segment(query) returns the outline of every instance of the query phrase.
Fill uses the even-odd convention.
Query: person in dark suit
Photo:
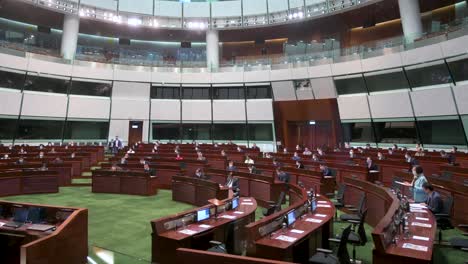
[[[112,153],[116,154],[121,148],[122,150],[123,145],[121,140],[120,140],[118,136],[117,135],[113,141],[111,141],[111,145]]]
[[[320,164],[320,166],[319,166],[321,173],[322,171],[322,176],[328,176],[328,177],[332,176],[332,173],[330,169],[324,164]]]
[[[226,170],[230,172],[234,172],[237,171],[237,167],[235,166],[233,161],[231,160],[230,160],[226,169]]]
[[[253,164],[249,164],[248,167],[249,173],[254,174],[261,174],[261,171],[256,168]]]
[[[369,172],[370,171],[377,171],[378,169],[377,165],[374,162],[371,158],[372,157],[367,157],[366,162],[366,166]]]
[[[229,172],[226,182],[225,187],[232,188],[233,192],[234,191],[239,189],[239,180],[238,178],[233,176],[233,172]]]
[[[119,163],[121,165],[126,165],[128,163],[126,159],[127,158],[121,158],[121,159]]]
[[[56,157],[53,161],[52,163],[55,164],[63,164],[63,160],[59,157]]]
[[[15,164],[20,165],[26,164],[26,162],[23,157],[20,157],[15,163]]]
[[[282,167],[282,164],[275,159],[273,159],[273,166],[277,168],[280,167]]]
[[[424,205],[426,205],[429,210],[433,213],[436,214],[441,212],[443,208],[443,202],[441,197],[439,193],[435,191],[433,187],[430,183],[426,182],[422,185],[422,186],[427,198],[426,199]]]
[[[290,177],[289,173],[284,172],[281,168],[277,168],[276,170],[277,178],[279,181],[286,183],[289,183],[290,179]]]
[[[305,168],[303,163],[302,162],[298,160],[297,162],[296,160],[296,168],[300,169],[304,169]]]
[[[194,178],[202,179],[207,180],[205,179],[209,179],[209,178],[204,172],[202,168],[197,168],[194,175]]]
[[[319,156],[317,154],[313,154],[312,157],[312,159],[311,160],[315,162],[319,162],[320,160]]]
[[[252,147],[250,148],[253,150],[258,151],[261,149],[255,144],[257,143],[253,143]]]
[[[377,155],[377,159],[380,160],[385,160],[385,156],[380,152],[378,152]]]
[[[292,160],[297,161],[301,160],[301,158],[298,153],[299,152],[294,152],[294,154],[292,158]]]
[[[410,153],[406,152],[405,157],[406,162],[409,163],[409,171],[411,171],[413,167],[419,165],[419,161],[416,158],[412,157]]]
[[[150,168],[149,164],[145,163],[144,166],[144,171],[148,173],[149,173],[150,176],[155,176],[155,174],[156,174],[154,169]]]

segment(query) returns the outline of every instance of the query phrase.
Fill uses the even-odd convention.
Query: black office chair
[[[350,257],[347,248],[348,239],[351,232],[351,224],[343,230],[341,239],[332,238],[328,240],[331,242],[335,242],[339,243],[338,249],[336,255],[334,255],[332,250],[323,249],[321,248],[317,248],[317,253],[309,258],[309,264],[351,264]]]
[[[212,240],[210,241],[209,242],[211,246],[207,251],[219,253],[223,253],[232,254],[234,253],[235,243],[235,235],[234,237],[235,231],[235,225],[234,223],[230,223],[226,226],[224,236],[224,242]]]
[[[449,245],[455,248],[460,249],[464,251],[468,251],[468,238],[458,237],[454,237],[449,240]],[[461,224],[457,226],[461,229],[464,229],[468,231],[468,224]],[[468,236],[468,233],[462,233],[463,236]]]
[[[364,191],[361,195],[361,197],[357,206],[358,207],[354,207],[351,205],[345,205],[345,208],[352,212],[355,212],[355,214],[344,214],[340,215],[340,220],[342,221],[346,221],[346,222],[351,220],[354,221],[360,221],[364,209],[365,199],[366,197]]]
[[[270,207],[266,209],[265,208],[262,212],[264,216],[268,216],[272,214],[281,210],[281,206],[285,198],[285,193],[284,191],[280,193],[278,200],[276,203],[270,203]]]
[[[335,199],[337,200],[332,202],[337,210],[335,210],[335,220],[339,219],[338,218],[337,215],[337,211],[345,206],[344,201],[344,194],[346,190],[346,185],[344,184],[339,184],[337,194],[336,192]],[[333,196],[333,194],[327,194],[328,197]]]
[[[438,230],[439,228],[438,241],[440,245],[442,241],[442,230],[454,229],[453,228],[453,226],[451,222],[451,215],[453,203],[453,197],[451,196],[447,196],[443,201],[443,205],[442,212],[434,214],[434,215],[436,217],[437,225]]]
[[[353,256],[353,263],[356,263],[356,246],[364,246],[367,242],[367,237],[364,226],[365,220],[367,213],[367,208],[362,214],[360,221],[354,221],[352,220],[348,221],[353,226],[348,238],[348,243],[353,245],[353,252],[352,254]],[[341,239],[342,234],[337,235],[337,239]],[[357,225],[357,229],[356,231],[356,227]]]

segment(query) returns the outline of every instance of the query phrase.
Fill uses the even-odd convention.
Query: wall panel
[[[369,108],[366,95],[362,95],[358,96],[341,96],[337,98],[338,103],[340,118],[343,119],[366,119],[370,118]]]
[[[411,97],[412,103],[414,108],[415,116],[434,116],[453,115],[457,114],[457,113],[450,87],[443,88],[425,89],[411,92]]]
[[[272,89],[274,96],[274,100],[277,101],[296,100],[296,96],[294,88],[293,83],[292,81],[284,81],[282,82],[272,82]]]
[[[212,110],[211,101],[209,100],[182,100],[182,120],[191,121],[211,121],[212,119]]]
[[[135,119],[141,119],[145,120],[149,119],[149,99],[145,100],[133,100],[119,99],[113,98],[112,101],[111,119],[129,119],[127,120]]]
[[[270,99],[248,99],[246,104],[247,112],[247,119],[250,121],[269,121],[274,119],[273,110],[273,105],[272,107],[273,101]]]
[[[22,95],[20,91],[16,90],[0,89],[0,115],[19,115]]]
[[[67,109],[67,96],[63,94],[46,93],[28,92],[24,92],[24,95],[22,111],[21,115],[32,116],[55,117],[65,117]]]
[[[151,102],[151,119],[154,120],[180,120],[181,118],[181,105],[180,100],[157,99],[152,99]]]
[[[374,118],[386,118],[409,117],[413,117],[413,112],[410,99],[408,92],[397,92],[393,93],[378,94],[369,96],[369,103],[373,119]]]
[[[246,121],[245,100],[213,100],[213,120],[218,121]]]
[[[110,112],[110,98],[85,96],[70,95],[69,100],[68,117],[75,118],[85,118],[108,119]]]

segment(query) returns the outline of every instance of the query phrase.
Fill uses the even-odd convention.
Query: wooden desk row
[[[158,180],[157,176],[153,176],[146,172],[142,171],[122,171],[100,170],[92,170],[92,193],[111,193],[120,194],[143,195],[148,196],[157,194],[158,186]]]
[[[11,171],[9,172],[0,172],[0,196],[9,196],[26,194],[47,193],[58,193],[59,189],[59,183],[58,176],[56,171]]]
[[[345,200],[345,204],[352,204],[356,205],[361,194],[365,194],[365,208],[368,208],[366,222],[374,228],[372,235],[375,247],[373,251],[373,263],[378,264],[403,263],[407,264],[424,263],[431,263],[432,259],[433,245],[437,226],[435,218],[431,212],[426,209],[422,212],[410,212],[409,223],[417,223],[428,224],[428,227],[424,227],[410,224],[409,228],[410,236],[404,239],[402,235],[395,243],[393,242],[397,232],[394,226],[394,221],[400,207],[400,202],[395,194],[388,189],[359,179],[345,178],[344,182],[346,189],[344,196]],[[405,243],[425,247],[425,250],[417,250],[404,247]],[[414,236],[426,237],[428,241],[424,240],[415,239]]]
[[[1,262],[11,264],[41,264],[45,263],[52,264],[62,264],[64,263],[77,264],[87,263],[88,247],[88,209],[64,207],[58,207],[34,204],[18,203],[13,203],[4,201],[0,201],[0,206],[2,213],[0,216],[0,240]],[[42,209],[45,213],[40,224],[54,225],[54,229],[46,231],[34,231],[27,228],[32,228],[32,224],[27,224],[15,229],[2,224],[12,220],[13,211],[19,207],[28,209],[33,207]]]
[[[205,180],[192,177],[180,176],[172,176],[172,200],[175,201],[188,203],[197,206],[201,206],[206,205],[208,200],[215,198],[219,200],[224,200],[228,198],[229,192],[229,188],[222,187],[217,183],[209,180]]]

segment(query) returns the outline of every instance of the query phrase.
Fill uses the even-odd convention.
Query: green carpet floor
[[[90,187],[62,187],[59,194],[29,195],[1,198],[8,201],[25,202],[63,206],[85,207],[89,209],[89,242],[90,248],[97,247],[114,251],[114,264],[130,264],[149,263],[151,256],[151,233],[150,220],[177,213],[191,208],[193,206],[172,201],[171,191],[160,190],[157,196],[149,197],[127,195],[97,194],[91,193]],[[461,264],[468,259],[468,253],[453,249],[445,248],[436,248],[434,252],[434,264]],[[366,263],[372,263],[372,250],[373,246],[370,226],[366,225],[368,240],[366,246],[356,248],[358,259]],[[459,229],[444,231],[444,239],[461,235]],[[347,225],[344,223],[334,223],[335,234],[341,232],[341,228]],[[262,215],[262,208],[258,208],[256,212],[256,219],[260,219]],[[352,249],[350,245],[348,253],[352,254]],[[94,263],[104,263],[98,261]]]

